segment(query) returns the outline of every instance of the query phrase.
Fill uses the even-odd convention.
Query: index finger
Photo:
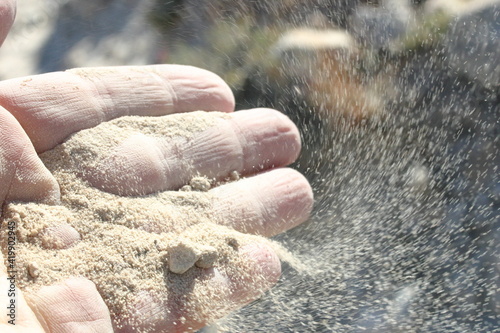
[[[14,115],[27,133],[38,153],[49,150],[66,139],[70,135],[82,129],[93,127],[102,122],[126,115],[157,116],[197,110],[231,112],[234,108],[234,98],[230,89],[220,77],[208,71],[193,67],[176,65],[157,65],[151,66],[111,67],[76,69],[8,80],[0,82],[0,104]]]

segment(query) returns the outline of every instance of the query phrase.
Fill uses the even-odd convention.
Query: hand
[[[234,106],[233,97],[228,87],[215,75],[196,68],[177,66],[152,66],[97,69],[76,70],[60,73],[54,73],[0,82],[0,184],[9,184],[0,188],[0,204],[7,201],[33,201],[57,203],[60,195],[57,182],[36,154],[53,148],[75,132],[124,115],[156,116],[199,110],[216,110],[231,113]],[[210,158],[198,160],[194,168],[164,181],[151,177],[127,189],[122,195],[134,195],[177,188],[197,172],[221,179],[235,168],[242,174],[256,174],[248,178],[212,189],[212,193],[218,198],[214,213],[237,230],[268,236],[284,231],[302,222],[308,217],[312,204],[312,193],[307,181],[294,170],[278,168],[291,163],[299,154],[300,144],[297,129],[284,115],[272,110],[259,109],[230,114],[230,118],[203,132],[185,160],[193,160],[201,150]],[[43,288],[35,295],[30,295],[30,306],[18,295],[17,302],[16,327],[7,323],[8,318],[2,316],[0,322],[1,332],[17,331],[111,331],[112,324],[108,309],[91,280],[72,278],[61,284]],[[248,287],[229,277],[226,283],[240,290],[228,296],[237,307],[249,301],[249,291],[271,286],[279,277],[279,263],[271,249],[264,245],[257,245],[241,252],[255,263],[251,269],[267,274],[265,281],[247,281]],[[166,309],[169,305],[153,303],[146,294],[129,315],[141,318],[143,327],[172,332],[198,329],[207,323],[188,316],[182,324],[174,326],[169,322],[157,322],[153,313],[169,310],[180,318],[186,315],[179,309]],[[118,192],[116,184],[123,181],[122,173],[111,173],[105,182],[97,177],[89,180],[106,191]],[[125,144],[121,157],[133,163],[146,157],[131,152]],[[154,175],[163,170],[155,169],[154,157],[147,156],[152,163],[134,171]],[[0,290],[9,290],[8,281],[5,276],[0,276]],[[182,170],[183,161],[172,159],[170,167]],[[222,161],[232,169],[214,168],[214,161]],[[0,297],[1,304],[9,304],[3,291]],[[0,9],[0,14],[11,12]],[[217,308],[225,304],[212,304]]]

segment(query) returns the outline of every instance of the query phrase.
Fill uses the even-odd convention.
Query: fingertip
[[[115,332],[123,333],[143,331],[155,331],[176,332],[176,322],[180,316],[174,312],[175,308],[165,300],[161,300],[158,295],[148,290],[140,290],[134,297],[130,304],[126,309],[126,313],[121,313],[119,318],[115,318]]]
[[[296,227],[307,220],[311,214],[314,202],[314,197],[312,189],[307,179],[299,172],[290,168],[283,168],[270,171],[264,175],[260,181],[264,184],[270,184],[272,181],[273,187],[261,185],[262,190],[261,197],[263,202],[266,207],[271,207],[273,209],[263,210],[264,223],[261,228],[257,233],[270,237]]]
[[[281,273],[281,264],[278,257],[271,247],[261,242],[255,242],[242,246],[238,251],[239,260],[230,264],[211,269],[204,270],[200,277],[204,284],[195,288],[201,297],[197,299],[191,299],[188,307],[180,306],[182,310],[177,312],[177,317],[183,318],[183,321],[178,318],[172,328],[179,332],[194,331],[234,311],[255,300],[272,287],[279,280]]]
[[[207,77],[207,83],[211,83],[207,87],[210,98],[207,98],[207,111],[217,111],[229,113],[234,111],[235,107],[235,98],[233,93],[231,89],[227,83],[218,75],[212,72],[201,69],[206,73]]]
[[[175,112],[181,112],[201,110],[207,111],[233,112],[235,107],[235,99],[231,89],[221,77],[214,73],[207,70],[192,66],[178,65],[157,65],[156,70],[159,75],[167,78],[171,83],[176,94]]]
[[[265,119],[269,121],[274,121],[278,126],[278,130],[282,131],[291,132],[295,134],[300,138],[298,129],[295,124],[288,116],[281,112],[275,109],[270,108],[260,107],[261,108],[256,108],[238,111],[234,114],[235,118],[239,116],[244,117],[261,119]]]
[[[252,137],[256,138],[261,137],[258,141],[263,142],[269,145],[266,151],[272,153],[274,163],[276,167],[289,165],[297,159],[301,150],[301,140],[299,131],[297,127],[288,116],[276,110],[268,108],[257,108],[253,109],[238,111],[233,114],[233,121],[237,124],[239,129],[243,132],[252,130]],[[273,131],[273,136],[268,132]],[[274,141],[269,141],[271,137]]]
[[[290,226],[290,228],[306,221],[310,217],[314,203],[314,196],[312,188],[306,177],[296,170],[289,168],[283,169],[284,175],[282,176],[283,182],[278,185],[283,186],[283,192],[294,198],[285,202],[287,204],[282,207],[284,211],[282,215],[287,216],[289,213],[295,222],[295,224]]]
[[[210,191],[215,197],[213,210],[221,222],[241,232],[260,235],[270,237],[295,227],[308,219],[312,211],[314,200],[312,189],[306,178],[297,171],[289,168],[276,169],[215,188]]]
[[[281,263],[277,255],[271,247],[263,242],[252,242],[241,247],[238,251],[240,262],[235,270],[234,267],[221,268],[224,273],[222,275],[225,282],[217,281],[219,291],[224,297],[225,303],[225,312],[223,315],[242,307],[251,302],[256,300],[277,283],[281,275]],[[222,304],[220,308],[224,308]],[[211,318],[212,320],[217,318]]]
[[[118,315],[117,322],[114,329],[118,332],[151,331],[178,332],[189,332],[194,331],[215,320],[220,318],[258,298],[279,280],[281,273],[281,266],[279,258],[270,245],[260,241],[253,241],[239,248],[236,261],[207,269],[196,269],[185,276],[174,274],[169,276],[169,283],[178,287],[168,289],[169,295],[164,295],[148,290],[143,290],[134,295],[123,313]]]
[[[249,276],[246,278],[250,278],[250,284],[255,284],[251,289],[263,292],[273,286],[279,279],[281,275],[281,263],[278,256],[271,247],[263,243],[252,243],[242,247],[240,250],[242,257],[253,263]]]

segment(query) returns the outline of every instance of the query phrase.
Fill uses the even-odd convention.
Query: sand
[[[5,206],[1,228],[15,221],[17,241],[16,251],[17,285],[29,295],[44,286],[60,282],[70,277],[85,277],[94,282],[108,307],[117,327],[128,320],[133,325],[141,326],[140,319],[126,318],[141,293],[148,292],[159,302],[180,304],[187,315],[201,321],[216,319],[229,309],[214,307],[218,299],[230,309],[230,302],[225,302],[221,287],[205,276],[207,271],[249,279],[263,279],[262,276],[240,276],[250,269],[237,251],[245,244],[268,241],[262,237],[245,235],[223,226],[211,212],[213,197],[208,189],[216,184],[200,175],[178,190],[128,197],[108,193],[90,186],[85,179],[85,169],[103,160],[121,142],[138,133],[158,138],[182,137],[186,139],[212,125],[217,118],[228,116],[220,113],[195,112],[188,114],[153,118],[141,117],[124,117],[75,134],[64,143],[40,156],[59,182],[61,191],[61,205],[50,206],[32,203],[11,203]],[[233,171],[228,177],[228,181],[236,181],[240,176]],[[160,314],[167,321],[169,313]],[[6,242],[3,238],[4,252]]]

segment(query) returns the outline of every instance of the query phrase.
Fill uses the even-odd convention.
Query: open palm
[[[126,175],[117,168],[109,168],[106,178],[100,178],[98,172],[88,179],[91,184],[103,190],[125,196],[146,194],[160,191],[176,189],[197,173],[222,180],[231,170],[251,177],[212,189],[212,193],[217,199],[212,213],[229,226],[247,233],[271,236],[291,228],[307,219],[312,206],[312,194],[308,182],[295,171],[283,167],[295,160],[300,150],[299,132],[287,118],[275,110],[259,109],[233,113],[234,99],[227,85],[218,77],[210,72],[190,67],[164,66],[98,68],[45,74],[0,82],[0,202],[33,201],[56,204],[60,201],[59,184],[37,155],[51,149],[63,142],[74,133],[125,115],[158,116],[201,110],[227,112],[228,116],[201,133],[182,157],[178,156],[168,160],[168,170],[163,169],[165,154],[154,154],[159,151],[173,149],[166,143],[148,150],[137,151],[135,144],[123,144],[117,152],[117,157],[133,166]],[[71,278],[60,284],[45,287],[25,300],[20,291],[16,290],[15,326],[11,325],[9,316],[0,316],[1,332],[41,331],[64,332],[112,331],[114,327],[107,306],[99,294],[93,282],[83,278]],[[280,273],[280,266],[276,256],[266,244],[256,244],[240,253],[254,263],[246,268],[257,274],[264,274],[265,279],[241,282],[229,276],[224,283],[236,291],[212,305],[224,309],[228,301],[237,308],[260,296],[253,291],[267,288],[277,281]],[[171,304],[154,303],[149,295],[143,294],[128,316],[141,318],[141,329],[171,332],[195,330],[206,324],[208,317],[194,318]],[[0,275],[0,304],[8,305],[12,298],[6,293],[10,286],[7,270],[1,270]],[[78,241],[78,234],[70,225],[51,230],[68,243]],[[8,1],[1,4],[0,14],[8,19],[14,5]],[[159,320],[155,313],[167,311],[176,315],[168,321]],[[9,20],[2,18],[0,32],[7,33]],[[169,170],[180,170],[165,177],[158,177]],[[122,331],[138,329],[125,323]],[[143,180],[134,183],[123,177]],[[190,161],[192,167],[185,169],[186,161]],[[123,189],[119,184],[132,184]]]

